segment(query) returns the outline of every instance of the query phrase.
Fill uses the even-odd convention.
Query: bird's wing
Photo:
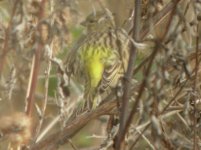
[[[111,87],[115,87],[118,82],[119,78],[122,77],[123,74],[121,70],[122,66],[122,63],[119,61],[113,64],[114,65],[107,66],[104,70],[103,75],[102,73],[102,78],[99,85],[99,90],[100,92],[104,92],[111,88]]]

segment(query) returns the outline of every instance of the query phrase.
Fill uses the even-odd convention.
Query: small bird
[[[114,17],[112,13],[108,11],[98,11],[90,14],[81,24],[86,27],[86,33],[82,35],[73,48],[69,50],[65,64],[65,70],[68,76],[72,76],[75,80],[84,85],[85,88],[84,93],[85,106],[90,110],[91,109],[96,108],[99,103],[98,101],[100,94],[108,91],[115,87],[118,83],[121,77],[123,77],[127,69],[128,63],[130,46],[132,42],[125,30],[116,27],[114,21]]]

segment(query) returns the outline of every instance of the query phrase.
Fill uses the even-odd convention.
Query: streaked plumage
[[[104,92],[108,90],[112,87],[116,86],[119,80],[124,74],[128,66],[129,48],[131,41],[127,33],[123,29],[119,29],[114,27],[113,19],[108,12],[97,12],[96,14],[92,14],[88,16],[84,24],[87,28],[87,33],[80,38],[75,46],[70,51],[67,58],[66,63],[66,72],[71,75],[79,82],[85,84],[85,91],[84,98],[86,101],[89,110],[90,109],[96,107],[97,103],[96,101],[97,97],[100,93],[100,92]]]

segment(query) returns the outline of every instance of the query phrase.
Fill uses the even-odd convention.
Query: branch
[[[13,20],[17,7],[17,5],[19,1],[17,0],[15,0],[11,15],[11,17],[7,28],[6,29],[5,34],[5,38],[4,45],[2,51],[2,53],[0,57],[0,73],[4,72],[3,71],[3,68],[5,60],[5,58],[7,54],[9,51],[8,47],[9,41],[10,31],[13,25]]]
[[[27,91],[26,102],[27,102],[26,109],[26,114],[30,116],[31,116],[32,112],[33,112],[34,100],[34,96],[36,88],[38,75],[39,69],[40,69],[41,59],[42,52],[44,48],[44,43],[41,42],[43,41],[38,41],[38,44],[36,49],[35,50],[35,54],[32,61],[32,67],[30,75],[29,84]],[[43,20],[42,19],[44,16],[44,11],[46,0],[42,0],[41,3],[40,11],[39,16],[39,20]],[[40,25],[39,23],[37,30],[40,34]]]
[[[138,104],[146,86],[147,82],[147,77],[149,76],[152,64],[157,53],[159,46],[156,46],[156,47],[151,55],[149,63],[147,68],[145,72],[145,76],[141,85],[139,89],[138,94],[136,98],[135,102],[127,120],[128,110],[129,94],[129,90],[131,86],[131,85],[128,80],[124,83],[125,88],[124,89],[124,93],[122,101],[122,109],[120,115],[120,127],[116,143],[116,148],[117,150],[124,149],[123,143],[125,135],[132,121],[132,119],[136,112]],[[136,0],[135,7],[135,15],[133,31],[134,31],[133,37],[136,41],[140,40],[139,29],[140,31],[139,25],[140,27],[140,13],[141,15],[140,6],[141,2],[140,0]],[[135,56],[135,49],[136,48],[132,47],[130,55],[130,57],[128,69],[125,76],[128,79],[131,79],[134,71],[134,64],[133,64]],[[176,9],[177,3],[178,5],[179,0],[177,0],[173,2],[174,5],[172,6],[173,10],[171,13],[171,17],[169,19],[169,23],[168,21],[167,27],[159,42],[162,42],[164,39],[167,33],[171,23],[172,19],[173,16]],[[148,30],[141,35],[142,37],[145,36],[145,33],[148,33]],[[154,18],[156,19],[155,21],[162,17],[160,15],[159,18]],[[156,22],[154,22],[155,24],[156,26]]]
[[[115,148],[118,150],[124,149],[124,142],[125,130],[124,130],[126,123],[128,112],[129,95],[131,87],[131,85],[130,81],[132,78],[132,77],[134,70],[134,63],[136,56],[136,49],[134,45],[132,44],[130,51],[130,55],[127,72],[126,72],[125,76],[126,80],[125,78],[123,85],[124,85],[124,91],[122,101],[122,108],[120,112],[120,126],[119,131],[116,142],[115,143]],[[140,41],[140,36],[141,18],[141,0],[136,0],[135,3],[135,14],[133,22],[134,23],[133,30],[133,36],[132,36],[135,41]]]
[[[156,47],[152,54],[152,55],[147,68],[145,72],[145,76],[138,92],[138,94],[132,109],[130,113],[124,129],[124,133],[123,131],[124,135],[128,129],[128,128],[132,121],[132,119],[136,112],[137,108],[139,102],[143,92],[144,92],[144,89],[147,83],[147,77],[149,76],[152,64],[153,64],[153,61],[157,53],[159,46],[160,45],[156,45]],[[171,23],[171,22],[173,19],[173,17],[175,13],[177,4],[178,4],[179,0],[175,0],[174,2],[174,6],[171,15],[167,24],[166,30],[160,40],[161,43],[164,39],[170,27]]]
[[[199,64],[199,32],[200,34],[199,29],[199,24],[197,24],[197,30],[196,45],[196,50],[195,65],[195,75],[193,88],[195,96],[194,94],[194,103],[193,107],[194,111],[194,115],[193,122],[194,120],[193,130],[194,134],[193,132],[194,136],[193,147],[194,150],[198,149],[197,138],[197,125],[196,110],[196,102],[195,102],[198,97],[197,95],[198,91],[197,87],[198,77]]]
[[[113,100],[109,101],[109,100],[103,104],[96,109],[92,111],[82,114],[79,116],[78,116],[73,120],[69,122],[63,130],[55,132],[42,141],[33,145],[30,149],[31,150],[36,150],[44,148],[50,147],[61,144],[66,142],[68,138],[70,138],[86,125],[88,122],[94,119],[103,115],[107,115],[112,113],[116,107],[116,100]],[[107,98],[108,99],[111,97]]]

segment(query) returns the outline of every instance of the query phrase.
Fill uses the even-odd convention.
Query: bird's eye
[[[96,21],[92,20],[89,20],[89,23],[94,23]]]

